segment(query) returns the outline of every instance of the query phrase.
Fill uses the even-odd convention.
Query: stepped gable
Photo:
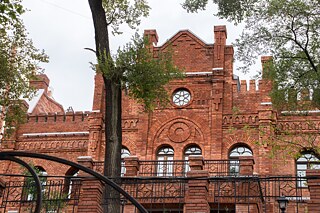
[[[56,101],[55,100],[52,95],[52,92],[49,87],[50,80],[49,79],[45,74],[40,74],[37,79],[30,81],[31,88],[32,87],[33,87],[38,90],[32,100],[27,100],[27,102],[29,106],[28,113],[34,115],[41,113],[64,112],[63,106]]]
[[[185,72],[199,72],[210,71],[212,70],[213,54],[213,44],[207,44],[188,30],[181,30],[168,40],[164,44],[160,46],[156,46],[152,47],[153,51],[154,57],[157,58],[161,52],[172,51],[174,63],[179,67],[184,69]],[[147,30],[144,35],[150,36],[155,35],[152,37],[156,41],[157,35],[155,30]],[[147,33],[152,32],[152,35]],[[157,42],[153,42],[154,44]]]

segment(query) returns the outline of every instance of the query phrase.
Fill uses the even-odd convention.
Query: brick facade
[[[139,172],[139,161],[149,161],[158,159],[157,153],[161,148],[168,147],[174,149],[173,160],[185,160],[185,149],[194,146],[201,149],[201,158],[194,156],[190,157],[190,170],[187,177],[210,177],[203,164],[204,160],[222,160],[229,159],[231,150],[239,146],[245,147],[252,151],[252,156],[240,157],[240,175],[246,176],[261,175],[265,176],[284,175],[296,176],[295,159],[288,158],[285,163],[279,157],[269,158],[271,147],[263,141],[267,135],[276,133],[270,128],[271,124],[280,125],[282,129],[291,131],[299,128],[305,132],[313,132],[317,134],[319,126],[308,126],[308,121],[319,122],[320,116],[317,111],[308,116],[289,115],[285,116],[273,109],[268,95],[272,85],[266,80],[260,80],[257,86],[255,81],[251,80],[247,83],[233,74],[233,46],[226,44],[227,31],[225,26],[215,26],[213,32],[214,44],[207,44],[187,30],[180,31],[161,46],[157,46],[158,36],[156,30],[146,30],[145,34],[154,43],[149,47],[156,59],[161,52],[172,50],[175,64],[183,69],[187,76],[182,80],[176,80],[170,83],[167,88],[170,95],[181,89],[188,91],[190,95],[190,101],[181,107],[172,102],[164,109],[156,109],[151,113],[143,113],[143,107],[127,96],[123,94],[123,119],[122,123],[123,133],[123,146],[129,150],[131,157],[125,160],[126,170],[125,176],[137,176]],[[8,141],[1,144],[1,150],[12,150],[42,153],[64,158],[76,162],[79,156],[90,156],[94,162],[104,160],[104,90],[102,78],[98,73],[95,77],[94,99],[91,112],[64,112],[62,107],[51,98],[48,89],[49,79],[45,76],[41,76],[41,80],[33,83],[38,88],[45,91],[33,111],[28,114],[28,121],[19,127],[14,135]],[[183,208],[185,212],[208,212],[216,207],[209,195],[208,180],[189,180]],[[96,194],[93,199],[90,195],[80,199],[82,203],[78,206],[79,212],[101,212],[101,208],[96,206],[98,201],[94,198],[101,198],[99,183],[85,182],[83,188],[90,194]],[[276,203],[263,205],[251,203],[252,201],[243,204],[239,203],[233,206],[235,212],[274,212]],[[70,168],[40,160],[31,160],[35,166],[40,166],[46,170],[49,175],[65,175]],[[317,200],[309,202],[313,212],[320,212],[320,207],[316,207],[320,195],[314,195],[319,189],[310,190],[312,200]],[[20,170],[7,162],[0,166],[5,171]],[[90,205],[97,210],[87,210],[86,205]],[[128,205],[126,209],[131,212],[132,206]],[[262,57],[262,63],[270,58]],[[313,181],[309,187],[316,186]],[[302,208],[306,208],[306,204],[302,204]],[[305,192],[308,197],[310,192]],[[264,134],[260,133],[263,128]]]

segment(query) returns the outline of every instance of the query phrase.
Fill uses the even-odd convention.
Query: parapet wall
[[[64,113],[60,112],[56,113],[41,113],[34,115],[28,114],[27,119],[27,123],[39,123],[44,122],[48,123],[67,122],[85,122],[87,121],[90,114],[89,110],[84,112],[80,111],[78,112],[68,112]]]
[[[269,94],[271,90],[271,84],[269,81],[265,80],[261,80],[257,81],[253,80],[245,81],[247,80],[242,80],[238,83],[240,83],[240,89],[239,89],[237,84],[233,84],[233,107],[234,107],[240,110],[244,110],[247,112],[256,112],[261,103],[264,102],[270,101]]]
[[[62,132],[79,132],[88,131],[89,126],[89,122],[90,112],[67,112],[65,113],[42,113],[34,115],[29,114],[27,117],[27,122],[21,125],[18,131],[19,131],[18,136],[26,133],[39,133]]]

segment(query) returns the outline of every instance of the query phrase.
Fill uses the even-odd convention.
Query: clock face
[[[189,103],[191,99],[191,95],[189,91],[185,89],[180,89],[176,90],[173,94],[172,99],[173,103],[177,106],[184,106],[188,104],[189,104]]]

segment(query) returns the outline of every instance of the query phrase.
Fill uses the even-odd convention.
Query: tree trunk
[[[122,142],[121,119],[121,88],[120,84],[104,78],[106,87],[106,114],[105,118],[106,144],[105,158],[104,175],[111,178],[119,184],[121,173],[121,152]],[[110,187],[106,187],[105,191],[107,204],[107,213],[115,213],[120,212],[120,196],[118,192],[114,190]]]
[[[118,182],[120,180],[121,170],[121,149],[122,145],[121,110],[121,84],[120,79],[109,79],[103,75],[106,95],[105,104],[105,138],[106,142],[104,174],[106,176],[113,179]],[[105,12],[102,6],[102,0],[88,0],[92,14],[95,32],[96,55],[102,64],[106,61],[106,57],[110,57],[110,53],[108,31],[108,26],[106,20]],[[120,197],[119,193],[109,186],[105,186],[104,200],[107,205],[104,205],[104,212],[112,213],[116,213],[120,212]]]

